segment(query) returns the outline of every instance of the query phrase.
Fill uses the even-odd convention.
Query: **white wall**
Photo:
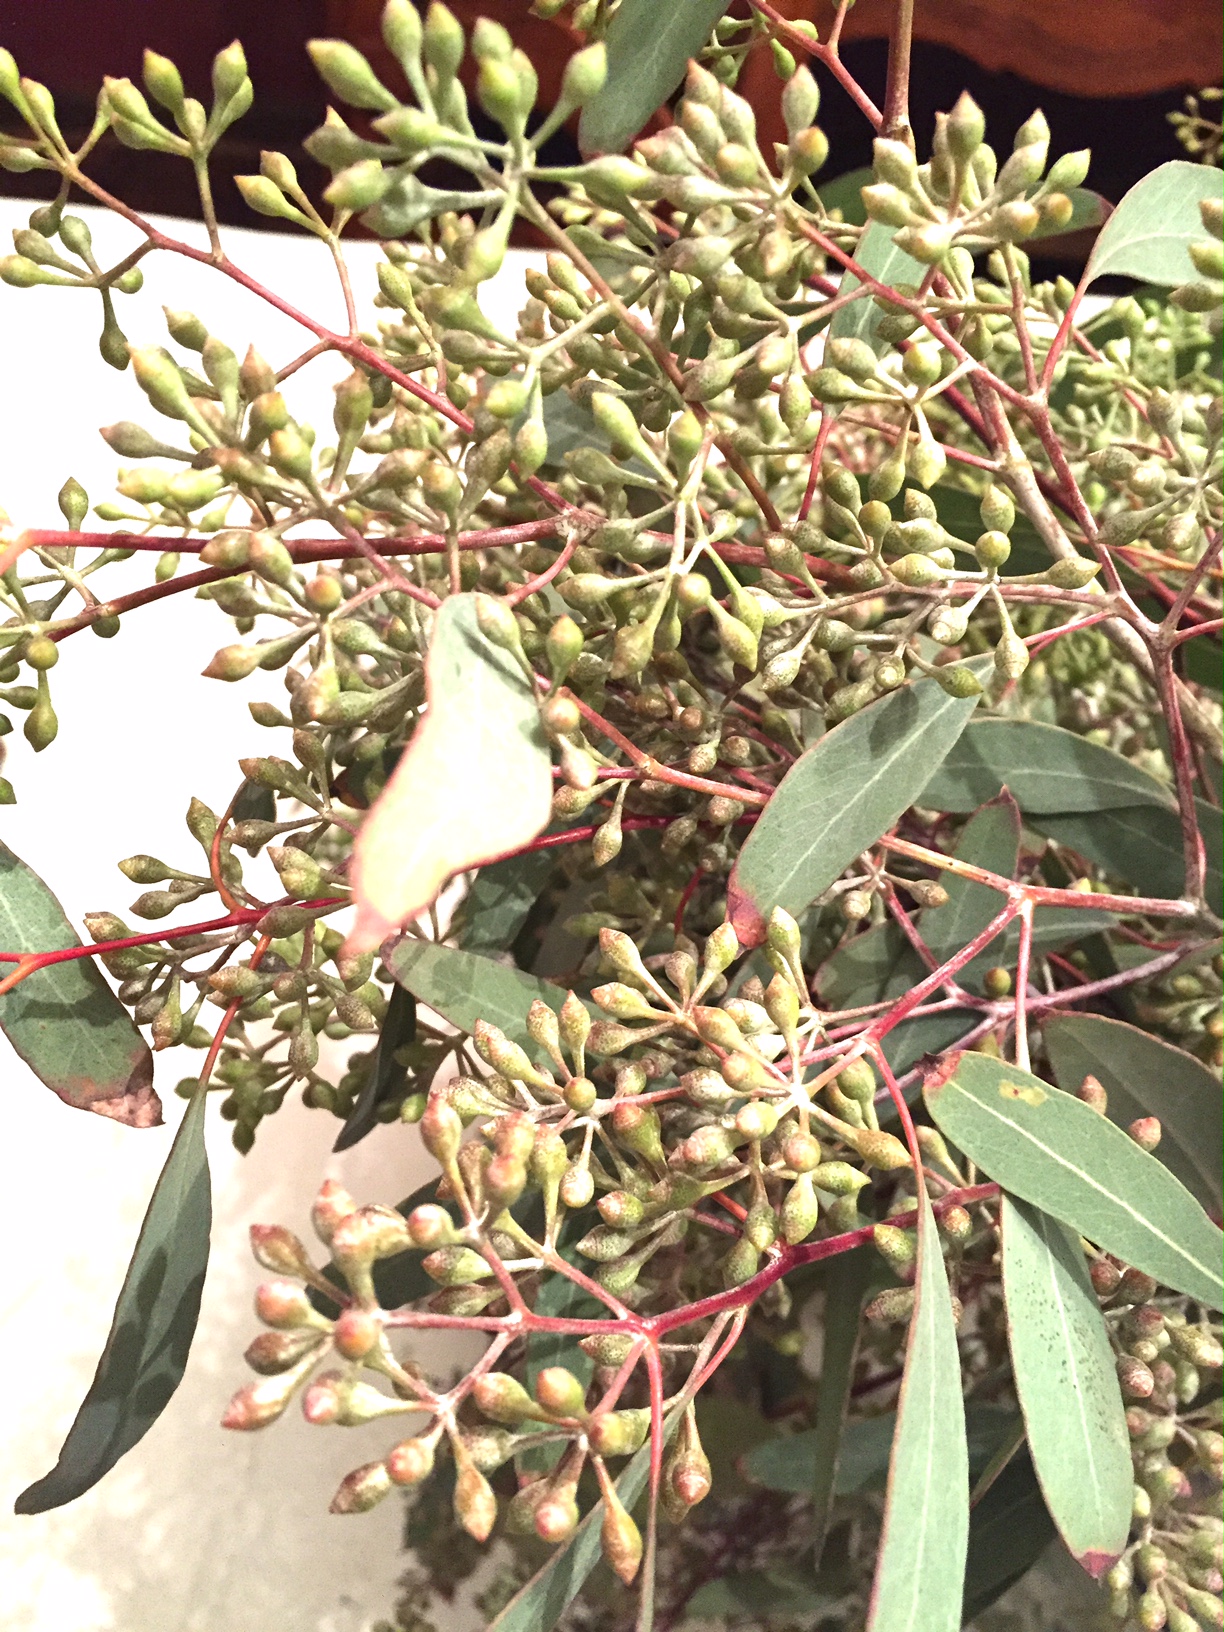
[[[339,1176],[361,1201],[398,1200],[429,1172],[412,1132],[380,1127],[344,1158],[328,1157],[338,1123],[293,1103],[262,1127],[252,1156],[238,1158],[219,1119],[208,1130],[215,1199],[213,1256],[195,1345],[183,1384],[158,1423],[102,1484],[67,1508],[34,1518],[12,1516],[15,1495],[49,1468],[92,1375],[144,1209],[182,1108],[172,1089],[200,1060],[178,1049],[157,1057],[157,1081],[170,1126],[139,1133],[67,1107],[42,1087],[0,1039],[0,1089],[5,1109],[7,1248],[0,1295],[0,1625],[8,1632],[359,1632],[391,1607],[399,1568],[400,1504],[393,1498],[364,1518],[330,1518],[325,1506],[339,1477],[387,1444],[386,1428],[310,1430],[295,1413],[261,1435],[224,1434],[216,1424],[231,1391],[249,1378],[240,1353],[257,1328],[249,1303],[258,1274],[245,1242],[249,1222],[285,1222],[308,1238],[307,1209],[324,1171]],[[74,923],[89,909],[125,910],[138,891],[114,867],[122,857],[144,850],[189,867],[192,842],[181,823],[192,793],[219,809],[234,788],[238,756],[272,749],[272,735],[249,721],[248,700],[284,697],[276,675],[231,686],[201,678],[200,669],[233,632],[214,606],[181,596],[131,614],[111,642],[83,632],[64,642],[52,689],[61,724],[58,741],[36,759],[15,730],[6,767],[20,802],[0,810],[0,837],[52,885]],[[46,288],[18,291],[0,284],[0,502],[17,525],[62,526],[54,496],[69,474],[84,483],[93,502],[112,496],[117,463],[96,428],[124,417],[159,426],[129,373],[117,374],[98,357],[99,301],[91,292]],[[146,289],[118,300],[119,319],[134,343],[165,343],[160,303],[193,310],[241,355],[251,340],[278,367],[305,347],[311,336],[215,271],[164,254],[145,261]],[[234,260],[327,323],[344,317],[328,253],[307,236],[233,232],[226,235]],[[291,409],[328,435],[330,389],[345,365],[324,359],[287,386]],[[132,228],[97,210],[77,210],[89,219],[101,263],[108,264],[135,244]],[[375,288],[376,245],[355,244],[349,258],[364,310]],[[154,556],[144,555],[105,573],[109,593],[151,582]],[[511,315],[520,299],[522,264],[501,277],[495,304]],[[0,253],[28,207],[0,199]],[[158,225],[200,243],[201,230],[184,222]],[[207,899],[184,916],[212,916]]]

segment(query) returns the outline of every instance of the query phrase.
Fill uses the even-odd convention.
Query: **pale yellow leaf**
[[[351,873],[357,917],[346,948],[355,952],[370,950],[430,905],[450,876],[531,842],[550,820],[552,787],[549,752],[530,684],[513,657],[491,644],[479,631],[472,594],[450,596],[437,612],[426,664],[427,707],[418,728],[356,839]]]

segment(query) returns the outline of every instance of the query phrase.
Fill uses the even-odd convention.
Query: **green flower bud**
[[[946,129],[949,150],[954,158],[965,164],[982,145],[985,135],[985,115],[967,91],[963,92],[948,117]]]
[[[1067,590],[1078,590],[1087,586],[1100,570],[1099,562],[1089,561],[1081,557],[1058,560],[1047,571],[1045,575],[1046,581],[1058,589]]]
[[[396,100],[379,81],[364,55],[347,42],[339,40],[310,40],[306,46],[317,72],[336,95],[351,106],[381,112],[388,111],[396,106]]]
[[[563,74],[559,102],[566,109],[582,107],[595,98],[603,88],[607,77],[607,48],[601,40],[575,53],[570,59]]]
[[[819,1216],[819,1203],[816,1195],[814,1173],[802,1171],[791,1186],[783,1203],[781,1215],[782,1234],[788,1245],[795,1245],[807,1238],[816,1226]]]
[[[873,1228],[873,1244],[899,1279],[912,1281],[916,1273],[917,1251],[914,1238],[906,1231],[884,1223]]]

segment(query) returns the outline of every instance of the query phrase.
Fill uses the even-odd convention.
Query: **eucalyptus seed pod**
[[[600,1461],[595,1461],[595,1470],[599,1480],[604,1509],[601,1536],[602,1549],[605,1557],[621,1581],[627,1586],[633,1582],[640,1567],[642,1552],[642,1538],[635,1523],[624,1507],[609,1476]]]
[[[815,1228],[819,1218],[819,1202],[815,1192],[815,1176],[820,1170],[819,1166],[813,1171],[801,1171],[790,1187],[782,1206],[780,1222],[782,1234],[788,1245],[795,1245],[807,1238]],[[796,1141],[792,1140],[788,1144],[788,1149]]]
[[[316,1272],[301,1241],[291,1232],[281,1226],[251,1225],[249,1234],[253,1256],[261,1266],[276,1273],[312,1279]]]
[[[864,1311],[865,1318],[874,1323],[885,1325],[907,1322],[912,1314],[916,1295],[913,1287],[887,1288],[869,1302]]]
[[[488,1481],[466,1454],[460,1452],[461,1442],[457,1442],[455,1450],[456,1479],[453,1503],[455,1517],[461,1526],[477,1541],[482,1543],[488,1539],[497,1517],[497,1499]]]
[[[238,1431],[251,1431],[267,1426],[282,1415],[298,1386],[315,1362],[312,1351],[289,1370],[274,1376],[265,1376],[239,1390],[231,1399],[221,1419],[221,1426]]]

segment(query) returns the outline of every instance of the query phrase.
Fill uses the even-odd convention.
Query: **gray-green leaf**
[[[1048,1508],[1073,1556],[1096,1579],[1121,1555],[1129,1533],[1134,1478],[1123,1402],[1104,1318],[1090,1280],[1078,1236],[1045,1212],[1005,1194],[1002,1200],[1002,1266],[1012,1364],[1032,1458]]]
[[[606,40],[608,68],[607,79],[599,94],[584,108],[579,127],[579,145],[584,154],[620,152],[636,136],[656,109],[668,99],[683,80],[689,60],[698,55],[727,9],[730,0],[623,0],[610,23]]]
[[[535,1047],[525,1027],[527,1011],[534,1000],[541,999],[556,1009],[566,996],[560,987],[473,953],[430,942],[403,939],[386,960],[393,976],[423,1003],[461,1030],[470,1034],[479,1018],[499,1026],[510,1038],[532,1051]]]
[[[1123,1127],[1138,1117],[1157,1116],[1161,1122],[1163,1133],[1157,1156],[1210,1211],[1219,1214],[1223,1197],[1219,1154],[1224,1141],[1224,1119],[1219,1080],[1202,1062],[1182,1050],[1124,1022],[1099,1016],[1067,1013],[1052,1016],[1043,1023],[1043,1035],[1056,1083],[1067,1092],[1075,1092],[1087,1074],[1093,1074],[1107,1091],[1110,1118]]]
[[[14,1512],[25,1515],[45,1512],[74,1500],[98,1482],[157,1420],[182,1380],[196,1326],[208,1260],[211,1223],[210,1179],[204,1140],[205,1094],[197,1094],[187,1108],[152,1196],[116,1307],[110,1332],[93,1381],[63,1445],[55,1468],[18,1496]]]
[[[1122,275],[1165,286],[1184,283],[1196,275],[1188,254],[1189,244],[1206,238],[1198,206],[1204,199],[1220,197],[1220,178],[1212,167],[1175,159],[1156,168],[1127,192],[1096,239],[1088,265],[1089,283],[1104,275]]]
[[[927,1079],[923,1089],[929,1111],[942,1132],[990,1177],[1012,1193],[1054,1215],[1093,1242],[1166,1285],[1218,1310],[1224,1301],[1221,1269],[1222,1234],[1178,1179],[1154,1157],[1086,1103],[1001,1060],[969,1052],[948,1056]]]
[[[796,761],[751,832],[739,856],[728,885],[728,915],[743,946],[762,943],[769,914],[776,906],[796,915],[829,886],[855,857],[881,837],[920,794],[936,764],[948,753],[970,717],[977,698],[952,698],[931,680],[905,684],[835,727]]]
[[[924,1191],[920,1201],[916,1301],[911,1321],[889,1474],[882,1534],[866,1632],[959,1632],[969,1524],[968,1457],[958,1349],[949,1291],[933,1212]]]
[[[894,240],[895,229],[875,221],[869,223],[856,248],[854,259],[860,267],[881,283],[893,287],[900,283],[916,284],[921,281],[925,268],[897,246]],[[885,348],[885,343],[878,338],[877,329],[883,313],[869,294],[834,311],[829,324],[828,338],[858,338],[867,341],[879,355]],[[838,287],[838,296],[846,295],[859,287],[859,280],[851,272],[845,271]]]
[[[152,1053],[90,956],[45,967],[25,978],[0,999],[0,1026],[17,1053],[43,1082],[68,1105],[102,1114],[134,1127],[150,1127],[161,1123],[161,1105],[152,1083]],[[53,951],[81,945],[60,905],[46,884],[8,848],[0,843],[0,940],[9,951]],[[12,965],[0,965],[0,975],[11,973]]]

